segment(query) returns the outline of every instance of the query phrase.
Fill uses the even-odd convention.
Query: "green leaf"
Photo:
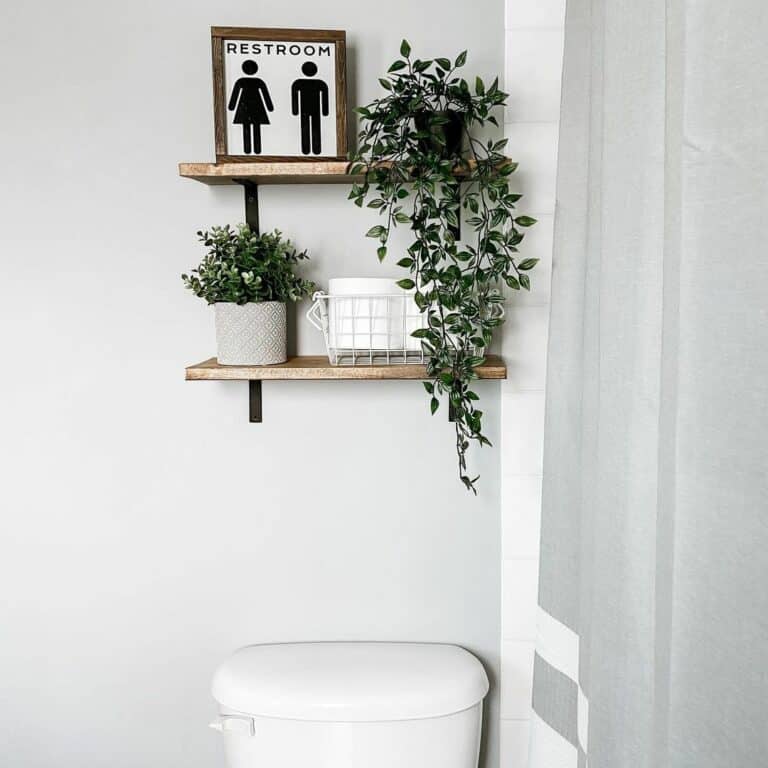
[[[527,258],[518,264],[518,269],[526,271],[532,269],[538,263],[539,259],[535,258]]]
[[[530,291],[530,278],[524,274],[519,276],[519,281],[521,286],[526,290]]]
[[[506,285],[515,290],[520,290],[520,284],[518,280],[514,276],[510,275],[505,278]]]
[[[406,278],[397,281],[397,285],[401,288],[405,290],[409,290],[415,287],[415,284],[413,280]]]
[[[411,47],[407,40],[403,39],[401,43],[400,50],[400,55],[406,58],[410,56],[411,51]]]
[[[451,69],[451,63],[449,59],[441,57],[434,59],[438,66],[447,71]]]
[[[473,479],[471,479],[467,476],[461,473],[460,479],[467,489],[469,491],[473,492],[474,496],[478,494],[473,484],[479,479],[479,475]]]
[[[520,216],[515,219],[515,223],[520,226],[524,227],[528,227],[533,225],[533,224],[537,223],[537,219],[527,216]]]
[[[366,234],[366,237],[378,238],[379,237],[386,232],[385,228],[381,225],[376,225],[371,227]]]
[[[457,68],[462,67],[465,65],[467,58],[467,51],[465,50],[458,55],[455,61],[454,66]]]
[[[434,393],[434,386],[433,382],[429,381],[423,381],[422,383],[427,393],[432,394]]]
[[[477,75],[475,83],[475,89],[477,94],[481,96],[485,94],[485,87],[483,82],[481,78]]]
[[[431,413],[433,415],[438,410],[439,406],[439,401],[436,397],[432,396],[430,403],[430,407]]]
[[[388,72],[392,73],[403,69],[407,67],[407,63],[402,60],[397,60],[389,67]]]
[[[414,263],[414,259],[408,257],[404,257],[397,262],[398,266],[406,268],[410,268]]]
[[[382,262],[385,258],[387,254],[387,248],[386,246],[382,246],[377,249],[377,255],[380,262]]]

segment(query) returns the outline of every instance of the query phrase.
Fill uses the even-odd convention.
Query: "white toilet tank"
[[[219,718],[210,725],[223,733],[228,768],[476,768],[480,743],[482,701],[488,691],[488,679],[480,662],[466,650],[452,645],[412,643],[329,642],[256,645],[237,650],[215,673],[211,692],[219,705]]]

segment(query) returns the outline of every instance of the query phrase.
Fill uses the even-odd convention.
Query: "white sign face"
[[[225,39],[223,43],[227,154],[236,156],[321,157],[335,157],[337,153],[336,94],[336,50],[333,42],[299,42]]]

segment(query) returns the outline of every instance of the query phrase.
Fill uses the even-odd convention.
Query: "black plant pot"
[[[462,115],[454,110],[444,110],[436,112],[425,111],[417,113],[414,117],[414,122],[417,130],[431,133],[430,138],[423,138],[418,141],[420,150],[425,153],[434,152],[444,158],[460,155],[462,140]],[[436,124],[432,123],[433,116],[438,116],[448,121]]]

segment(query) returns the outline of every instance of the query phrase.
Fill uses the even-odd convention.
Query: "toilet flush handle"
[[[251,736],[255,736],[255,724],[253,718],[241,715],[236,715],[222,714],[208,725],[209,727],[220,732],[235,732]]]

